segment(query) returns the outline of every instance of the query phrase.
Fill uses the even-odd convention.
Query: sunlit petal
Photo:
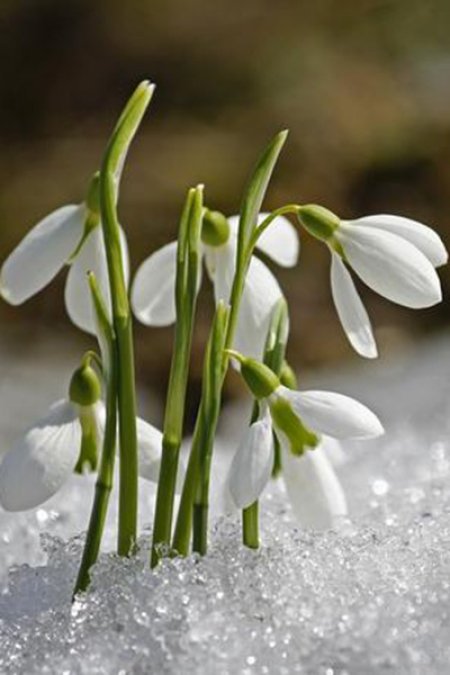
[[[155,252],[142,263],[138,269],[132,286],[131,297],[132,306],[136,317],[143,323],[147,325],[162,326],[170,325],[176,318],[175,295],[176,262],[177,250],[177,242],[171,242]]]
[[[340,257],[332,251],[331,276],[331,284],[333,300],[340,320],[348,339],[356,352],[367,358],[377,358],[377,349],[369,318],[351,277]]]
[[[51,407],[47,416],[32,426],[4,458],[0,465],[0,502],[6,510],[15,511],[31,509],[44,502],[56,493],[73,471],[80,452],[82,433],[77,410],[70,402],[63,400],[57,402]]]
[[[376,292],[394,302],[407,307],[418,308],[431,306],[439,302],[442,298],[440,283],[433,265],[418,248],[403,238],[389,232],[370,227],[361,227],[348,223],[342,223],[335,235],[341,244],[348,262],[362,280]]]
[[[289,401],[293,409],[310,429],[316,432],[322,433],[340,439],[357,439],[377,437],[384,433],[382,425],[376,415],[361,403],[350,397],[338,393],[325,391],[294,391],[280,385],[277,391],[277,395],[281,396]]]
[[[344,492],[331,464],[320,446],[314,450],[310,451],[299,457],[293,455],[282,443],[282,475],[295,516],[300,525],[305,528],[322,529],[333,528],[339,519],[347,514],[347,505]]]
[[[270,478],[274,455],[272,429],[269,416],[265,416],[264,418],[252,424],[247,430],[233,458],[228,475],[228,485],[233,500],[238,508],[246,508],[257,500]]]
[[[22,303],[45,287],[52,280],[74,252],[82,237],[86,212],[85,204],[64,206],[53,212],[37,224],[25,237],[9,256],[3,264],[0,275],[0,293],[6,301],[14,305]]]
[[[422,252],[435,267],[443,265],[448,261],[448,253],[442,240],[436,232],[431,228],[417,221],[401,216],[393,215],[380,214],[360,218],[349,222],[356,226],[367,226],[385,231],[395,234],[407,240]]]
[[[80,329],[96,335],[96,325],[87,276],[88,272],[94,272],[99,288],[108,310],[111,315],[111,305],[108,270],[102,228],[98,225],[87,237],[69,271],[65,289],[65,298],[66,310],[72,322]],[[129,263],[127,242],[123,230],[120,230],[123,265],[125,273],[125,280],[128,284],[129,274]]]
[[[263,252],[278,264],[283,267],[291,267],[295,266],[298,260],[300,246],[298,232],[288,219],[283,216],[277,216],[270,224],[258,240],[257,244],[257,248]],[[258,224],[261,224],[270,213],[261,213],[258,218]]]

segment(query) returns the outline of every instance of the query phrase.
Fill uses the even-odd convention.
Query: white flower
[[[79,415],[87,414],[88,410],[64,399],[53,404],[45,417],[31,426],[25,434],[3,458],[0,464],[0,503],[7,511],[19,511],[31,509],[46,501],[58,491],[74,471],[79,459],[82,440],[82,428]],[[139,473],[141,477],[157,482],[159,473],[162,435],[159,431],[145,421],[138,418],[137,423],[139,455]],[[95,426],[99,452],[104,429],[105,413],[103,403],[99,402],[88,408]]]
[[[356,351],[364,357],[373,358],[377,357],[377,349],[369,318],[345,264],[346,262],[368,286],[381,295],[394,302],[410,308],[422,308],[431,306],[441,301],[442,297],[440,283],[435,268],[447,262],[448,254],[442,241],[432,229],[421,223],[407,218],[391,215],[374,215],[351,221],[341,221],[334,231],[329,243],[332,255],[331,274],[332,295],[341,323],[350,342]],[[333,248],[333,240],[337,242],[344,256],[344,262]]]
[[[88,271],[94,272],[108,307],[110,306],[110,297],[106,259],[102,228],[98,224],[86,233],[86,222],[89,216],[89,211],[85,203],[64,206],[54,211],[34,226],[4,262],[0,272],[0,293],[5,300],[13,305],[19,305],[40,291],[52,281],[65,264],[71,265],[66,284],[65,295],[66,310],[75,325],[90,333],[95,333],[90,296],[86,275]],[[121,230],[123,260],[125,272],[128,280],[128,256],[125,235]]]
[[[332,527],[336,518],[347,513],[345,496],[324,447],[320,445],[312,450],[307,448],[314,437],[309,430],[339,439],[364,439],[377,437],[383,433],[382,425],[373,412],[357,401],[341,394],[323,391],[293,391],[281,385],[263,402],[263,412],[261,418],[250,426],[233,458],[228,475],[228,487],[237,508],[246,508],[259,498],[271,475],[274,457],[273,430],[278,436],[282,449],[282,473],[293,508],[300,523],[306,527],[323,528]],[[300,456],[296,456],[294,435],[304,434],[304,438],[299,438],[303,451]]]
[[[173,242],[161,248],[144,261],[138,270],[132,287],[131,298],[133,309],[137,318],[146,325],[165,326],[174,322],[176,317],[175,298],[175,283],[177,243]],[[278,283],[268,268],[258,258],[252,257],[245,283],[234,346],[244,353],[261,356],[272,310],[282,293]],[[208,273],[213,283],[216,303],[222,300],[228,303],[235,271],[238,221],[237,215],[228,219],[230,230],[228,240],[220,246],[212,246],[202,243],[202,253]],[[280,216],[274,220],[258,241],[257,248],[283,267],[291,267],[297,263],[299,244],[296,230],[286,218]],[[268,214],[260,214],[258,222],[261,223]]]

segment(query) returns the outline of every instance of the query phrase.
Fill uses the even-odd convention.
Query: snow
[[[70,601],[92,494],[93,480],[74,476],[59,494],[38,509],[22,514],[0,513],[0,673],[7,675],[43,673],[92,674],[276,674],[353,675],[387,673],[415,675],[447,673],[450,656],[450,338],[446,336],[421,345],[402,357],[391,358],[358,370],[312,374],[302,380],[302,386],[323,387],[358,397],[378,413],[387,428],[386,436],[371,442],[347,444],[337,470],[349,500],[350,515],[335,532],[301,531],[293,520],[281,484],[274,483],[262,499],[261,514],[263,547],[257,552],[242,548],[238,517],[221,518],[215,521],[208,557],[168,560],[152,573],[148,567],[150,507],[154,492],[147,482],[141,482],[141,544],[138,556],[131,560],[118,559],[112,552],[115,503],[108,523],[105,551],[95,569],[92,588],[72,605]],[[247,414],[240,405],[226,414],[222,429],[221,447],[233,446]],[[18,410],[23,379],[1,399]],[[14,430],[8,427],[8,441]]]

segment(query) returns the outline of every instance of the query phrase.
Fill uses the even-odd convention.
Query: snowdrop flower
[[[131,300],[135,316],[145,325],[166,326],[174,322],[176,317],[175,298],[175,283],[177,243],[173,242],[164,246],[144,261],[138,270],[132,287]],[[256,257],[252,257],[245,283],[235,341],[236,349],[260,357],[273,306],[282,295],[278,282],[264,263]],[[238,215],[227,219],[220,213],[206,210],[202,230],[202,254],[208,274],[213,283],[216,304],[221,300],[228,303],[235,271],[238,223]],[[258,240],[257,248],[281,266],[292,267],[297,263],[299,247],[297,231],[286,218],[278,216]],[[262,222],[268,214],[260,214],[258,222]]]
[[[324,448],[320,446],[316,432],[337,439],[365,439],[377,437],[383,433],[383,427],[374,413],[356,400],[338,393],[323,391],[294,391],[281,385],[276,375],[266,366],[232,351],[231,355],[240,360],[241,374],[255,397],[260,400],[261,417],[249,427],[233,458],[228,475],[228,487],[237,508],[246,508],[258,499],[270,478],[274,460],[274,431],[280,442],[282,453],[282,474],[295,513],[303,526],[318,528],[332,527],[336,518],[346,514],[347,510],[345,495]]]
[[[110,296],[107,265],[102,229],[100,225],[98,198],[98,174],[92,180],[86,203],[67,205],[55,210],[33,227],[5,261],[0,271],[0,295],[11,305],[20,305],[48,285],[66,264],[70,266],[65,288],[65,301],[66,309],[71,320],[78,328],[90,333],[95,333],[95,329],[86,277],[87,271],[94,271],[103,296],[110,307]],[[125,271],[128,278],[128,256],[125,234],[121,231],[123,261]]]
[[[34,508],[53,496],[69,478],[74,471],[81,473],[87,470],[95,470],[97,463],[97,449],[102,441],[105,419],[105,408],[100,399],[100,385],[94,370],[88,365],[82,365],[73,375],[69,391],[69,398],[60,400],[52,405],[45,416],[31,426],[25,434],[3,458],[0,464],[0,503],[7,511],[20,511]],[[159,475],[162,435],[157,429],[143,420],[137,419],[140,476],[156,482]]]
[[[301,222],[310,233],[328,244],[332,256],[331,271],[331,281],[332,293],[337,312],[347,337],[356,351],[364,357],[373,358],[377,357],[377,348],[369,318],[348,270],[348,266],[373,290],[395,303],[412,308],[422,308],[429,307],[441,301],[442,297],[440,282],[435,269],[447,262],[448,254],[440,237],[428,226],[408,218],[392,215],[373,215],[349,221],[341,220],[328,210],[316,205],[308,205],[299,208],[298,215]]]

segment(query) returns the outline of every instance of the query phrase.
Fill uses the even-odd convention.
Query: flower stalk
[[[203,207],[203,185],[189,190],[181,218],[177,254],[177,268],[175,293],[177,318],[175,328],[174,345],[165,412],[162,446],[162,456],[155,511],[152,549],[151,554],[151,567],[155,566],[170,544],[172,529],[173,507],[183,427],[185,403],[193,329],[200,269],[200,241]]]
[[[269,328],[267,335],[263,359],[263,363],[271,369],[277,377],[281,376],[285,355],[289,326],[289,319],[287,303],[285,299],[281,298],[276,305],[273,311]],[[252,504],[242,510],[242,530],[243,544],[249,548],[255,549],[259,548],[259,508],[258,499]],[[253,407],[250,424],[254,424],[259,417],[260,411],[260,405],[255,399]],[[279,453],[274,452],[274,465],[272,471],[272,476],[278,468],[277,463],[279,461]],[[273,435],[275,444],[275,435]]]
[[[137,536],[137,509],[138,471],[135,382],[132,323],[124,272],[117,207],[120,177],[127,152],[153,94],[153,86],[146,82],[142,82],[131,97],[118,121],[107,147],[100,172],[99,190],[102,225],[106,250],[112,305],[113,324],[117,343],[117,379],[120,457],[119,502],[118,555],[128,556],[134,549]]]
[[[89,281],[94,311],[96,316],[100,342],[105,350],[104,357],[106,362],[102,368],[106,386],[106,417],[102,451],[100,464],[96,482],[94,500],[90,518],[81,562],[73,593],[74,598],[78,592],[86,590],[90,582],[90,569],[97,560],[104,528],[112,485],[115,460],[117,420],[117,357],[115,336],[109,321],[106,307],[100,293],[94,274],[89,274]]]

